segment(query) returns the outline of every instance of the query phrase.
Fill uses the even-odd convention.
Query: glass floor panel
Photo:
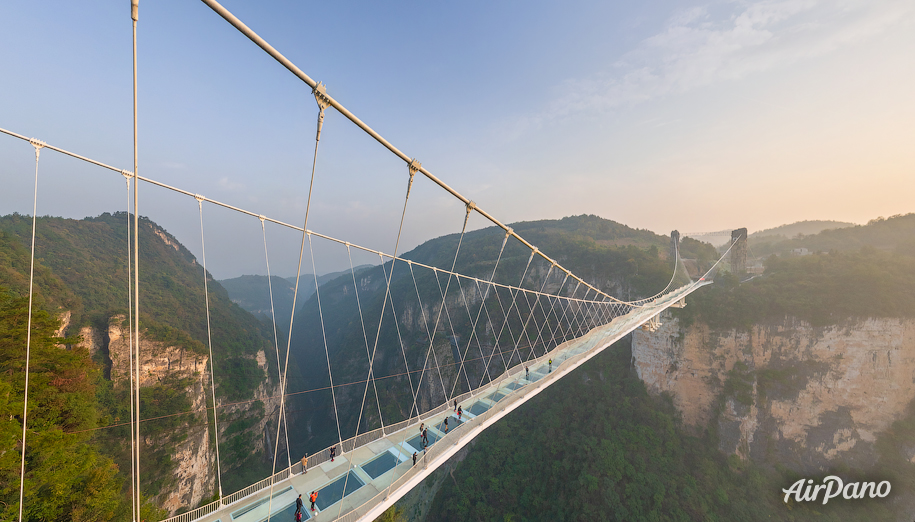
[[[449,430],[453,429],[461,424],[462,424],[463,420],[459,420],[455,417],[447,416],[448,424],[448,428]],[[447,433],[446,432],[444,421],[435,426],[436,429],[443,433]]]
[[[291,522],[295,520],[295,503],[292,503],[280,510],[275,512],[270,516],[270,520],[273,521]],[[313,517],[310,511],[310,503],[303,493],[303,503],[304,505],[302,513],[302,521],[308,520]],[[268,518],[264,518],[259,522],[265,522]]]
[[[513,382],[508,384],[504,387],[506,388],[513,391],[524,386],[523,384],[517,382]]]
[[[344,496],[352,493],[364,485],[361,479],[351,470],[347,475],[342,476],[333,482],[318,490],[319,495],[315,504],[321,511],[341,500]],[[310,508],[310,503],[307,503],[307,495],[303,493],[303,499],[306,499],[306,506]],[[344,495],[344,482],[346,490]]]
[[[234,519],[238,518],[263,505],[267,503],[270,499],[265,497],[236,511],[231,514],[231,518]],[[276,497],[285,493],[293,488],[289,486],[284,489],[280,491],[273,493],[272,498],[276,498]]]
[[[417,450],[422,451],[423,447],[422,440],[421,436],[417,435],[417,436],[408,440],[408,444]],[[434,432],[428,432],[428,440],[429,446],[432,446],[439,438]]]
[[[467,411],[474,415],[479,415],[490,409],[490,406],[481,402],[477,402]]]
[[[487,397],[486,398],[494,402],[497,402],[506,397],[506,394],[502,392],[498,391],[497,392]]]
[[[369,462],[359,465],[372,479],[375,479],[392,469],[400,462],[398,458],[388,451],[386,451]]]

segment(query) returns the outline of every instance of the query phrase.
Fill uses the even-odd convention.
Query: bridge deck
[[[700,282],[676,290],[641,308],[637,308],[605,325],[593,329],[583,336],[563,343],[542,357],[514,367],[500,378],[463,397],[459,403],[464,413],[459,421],[451,405],[443,405],[402,427],[364,444],[355,443],[355,449],[335,458],[312,465],[302,474],[300,464],[293,465],[291,477],[287,469],[271,490],[268,483],[259,490],[223,506],[204,516],[198,510],[168,519],[174,522],[197,520],[204,522],[261,522],[268,519],[268,505],[271,520],[286,521],[294,520],[295,499],[301,493],[305,507],[302,519],[353,521],[374,519],[487,427],[586,361],[707,282]],[[424,451],[418,428],[421,421],[428,427],[428,448]],[[318,491],[317,510],[310,512],[308,498],[311,491]],[[443,422],[447,417],[450,430],[445,432]],[[417,464],[411,463],[414,451],[417,455]]]

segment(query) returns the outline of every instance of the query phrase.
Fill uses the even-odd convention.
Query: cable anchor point
[[[326,86],[320,82],[313,88],[312,93],[315,97],[317,103],[319,107],[319,112],[317,126],[316,140],[319,142],[324,120],[324,112],[327,107],[330,106],[330,99],[326,93]]]
[[[469,214],[474,210],[476,209],[476,205],[474,201],[469,201],[466,205],[466,210],[467,214]]]
[[[29,138],[29,143],[35,148],[36,156],[37,160],[40,154],[40,149],[47,146],[46,142],[39,140],[35,138]]]
[[[412,178],[422,167],[421,162],[420,164],[414,157],[408,165],[409,173]]]

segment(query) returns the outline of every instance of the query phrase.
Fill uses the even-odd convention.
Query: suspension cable
[[[301,80],[314,89],[322,84],[316,82],[240,20],[215,0],[201,0],[209,7]],[[610,300],[617,299],[598,290],[551,259],[507,226],[477,206],[473,202],[439,179],[426,169],[420,166],[416,169],[434,183],[491,222],[512,235],[533,252],[571,276]],[[331,106],[407,164],[411,163],[415,160],[398,149],[352,113],[336,100],[325,93],[326,105]]]
[[[311,235],[308,233],[308,243],[311,256],[315,286],[315,291],[322,332],[322,336],[324,344],[332,395],[332,400],[337,428],[339,443],[343,442],[339,416],[336,403],[331,366],[329,358],[329,353],[326,334],[320,295],[320,290],[316,274],[317,270],[315,266]],[[341,453],[342,455],[342,446]]]
[[[32,222],[29,288],[29,297],[26,339],[26,357],[24,390],[23,423],[21,449],[20,487],[19,498],[19,521],[22,522],[22,515],[24,496],[25,459],[26,449],[27,422],[29,379],[31,333],[33,302],[35,251],[37,218],[38,171],[40,151],[44,145],[40,140],[32,139],[30,141],[35,149],[35,175]]]
[[[451,268],[446,286],[442,296],[442,304],[439,311],[439,319],[444,308],[447,315],[446,299],[450,286],[452,276],[451,273],[455,271],[456,264],[469,219],[470,213],[475,206],[474,202],[468,202],[466,208],[465,218],[459,238]],[[456,376],[449,400],[453,397],[459,379]],[[463,357],[461,357],[461,364],[458,374],[459,376],[464,365]],[[435,332],[439,322],[438,318],[432,331]],[[448,318],[452,329],[452,333],[454,336],[453,328],[453,324],[450,319],[450,314]],[[473,386],[467,378],[468,387]],[[440,282],[437,286],[441,289]],[[465,370],[465,379],[467,377]],[[438,275],[436,271],[436,279]]]
[[[480,291],[481,301],[481,305],[473,322],[471,333],[471,341],[475,334],[478,322],[485,307],[486,300],[491,286],[487,286],[485,296],[478,284],[478,291]],[[494,265],[492,273],[489,279],[490,283],[494,278],[506,246],[509,235],[505,234],[497,259]],[[489,363],[488,361],[484,367],[486,375],[490,375],[488,371]],[[493,353],[494,353],[498,344],[497,339],[493,348]],[[482,349],[480,345],[481,357],[485,358]],[[487,319],[489,322],[489,314],[487,309]],[[481,386],[482,384],[482,375],[481,377]],[[492,381],[491,375],[490,377],[490,381]]]
[[[285,395],[286,377],[282,370],[279,352],[278,335],[275,312],[274,295],[273,296],[271,273],[269,263],[269,258],[264,220],[261,218],[262,234],[264,242],[265,262],[267,273],[268,287],[271,306],[271,314],[275,343],[274,347],[276,353],[278,377],[280,388],[280,409],[278,421],[273,463],[271,474],[275,474],[279,440],[279,430],[282,425],[285,437],[288,467],[291,468],[291,457],[288,439],[288,426],[285,415]]]
[[[435,352],[432,348],[431,342],[426,354],[417,389],[421,387],[425,370],[427,368],[430,351],[433,357],[433,361],[439,374],[443,394],[443,398],[446,402],[448,398],[445,388],[440,366],[439,366]],[[422,320],[423,325],[426,331],[427,338],[431,340],[434,333],[430,333],[429,328],[428,321],[426,317],[424,308],[413,268],[413,263],[408,261],[408,264],[414,284]],[[431,398],[431,389],[430,396]],[[412,407],[411,414],[412,416]]]
[[[133,328],[133,304],[131,274],[131,264],[132,258],[131,253],[130,190],[130,174],[125,172],[124,175],[126,186],[127,203],[126,207],[127,243],[127,263],[126,270],[127,274],[128,312],[128,340],[129,356],[128,360],[129,380],[128,400],[130,404],[131,434],[131,484],[135,483],[135,462],[133,457],[136,452],[137,441],[134,435],[135,423],[139,418],[135,412],[133,396],[134,384],[134,374],[133,363],[134,359]],[[132,495],[131,500],[131,506],[134,522],[137,522],[139,516],[136,511],[136,504],[133,497],[136,493],[131,486]]]
[[[383,322],[384,314],[389,297],[391,297],[392,316],[394,312],[393,296],[390,295],[390,286],[393,279],[395,260],[392,260],[390,274],[384,268],[384,259],[382,258],[381,267],[386,279],[385,294],[382,304],[375,341],[369,361],[369,372],[356,425],[354,437],[357,437],[362,419],[368,387],[368,379],[372,377],[374,361],[378,346]],[[400,241],[405,220],[405,215],[415,174],[422,166],[414,157],[408,165],[409,178],[400,222],[394,250],[395,258],[398,252]],[[407,374],[412,392],[413,388],[402,340],[400,340]],[[344,493],[352,466],[353,458],[349,458],[349,467],[344,482]],[[338,518],[342,512],[342,498]],[[376,390],[376,399],[380,401]],[[400,332],[398,327],[398,335],[400,339]],[[354,451],[355,449],[355,438],[354,440]],[[396,315],[394,320],[396,325]]]
[[[365,326],[364,317],[358,290],[358,284],[356,280],[354,267],[351,252],[350,245],[347,243],[347,251],[351,269],[351,273],[353,281],[355,297],[360,318],[360,323],[363,335],[367,358],[370,366],[369,372],[375,394],[379,417],[381,424],[383,430],[384,426],[384,421],[380,405],[380,395],[379,397],[373,370],[371,367],[371,355],[369,349],[367,337],[367,332]]]
[[[217,472],[219,495],[220,501],[223,496],[223,492],[221,480],[221,469],[219,453],[218,419],[217,414],[217,402],[215,390],[215,369],[212,345],[208,290],[208,274],[206,266],[205,241],[202,207],[202,197],[198,202],[200,222],[202,253],[202,263],[204,284],[208,346],[209,350],[211,381],[211,390],[213,398],[214,429],[215,439]]]
[[[134,456],[136,475],[134,487],[135,494],[134,499],[136,505],[135,512],[138,521],[141,517],[141,501],[142,495],[140,487],[141,482],[140,463],[140,397],[140,361],[139,324],[140,319],[139,306],[139,234],[138,183],[138,110],[137,49],[138,0],[131,0],[132,42],[133,108],[133,149],[134,163],[133,168],[134,190],[134,315],[135,324],[133,330],[135,351],[134,372],[136,380],[133,399],[135,403],[136,423],[135,437],[137,442]]]
[[[534,256],[534,252],[531,252],[524,271],[520,280],[517,291],[509,292],[512,299],[509,309],[499,333],[498,338],[501,338],[502,333],[509,321],[512,309],[516,308],[517,294],[521,291],[528,271]],[[518,346],[521,334],[519,334],[517,341],[514,341],[514,347],[511,355],[509,358],[509,363],[513,360],[515,353],[517,353]],[[524,360],[518,352],[519,363]],[[518,312],[520,320],[520,308]]]
[[[458,337],[454,329],[454,324],[451,317],[449,308],[446,305],[446,298],[447,292],[442,290],[442,286],[439,277],[439,271],[434,271],[434,275],[436,279],[436,283],[439,293],[442,298],[442,305],[444,308],[445,319],[451,332],[451,336],[449,340],[449,348],[453,345],[452,352],[456,347],[459,359],[454,362],[463,361],[458,341]],[[462,372],[467,382],[468,389],[472,389],[472,385],[465,369],[461,363],[454,383],[456,385]],[[449,284],[451,279],[449,274]]]

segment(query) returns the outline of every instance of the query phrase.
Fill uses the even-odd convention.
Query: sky
[[[504,223],[590,214],[659,233],[713,231],[745,227],[752,231],[813,218],[864,223],[876,217],[915,212],[915,7],[911,1],[816,0],[687,2],[517,1],[397,2],[226,1],[222,4],[317,81],[327,84],[327,92],[405,153]],[[313,160],[316,171],[308,229],[386,252],[393,252],[409,177],[406,165],[332,109],[328,111],[315,161],[314,140],[317,106],[309,88],[202,3],[191,0],[141,0],[138,28],[139,174],[301,227]],[[130,1],[0,2],[0,126],[121,168],[133,168]],[[40,159],[38,214],[79,218],[126,209],[128,192],[122,176],[45,150]],[[208,270],[218,279],[267,273],[261,222],[204,204],[203,223]],[[439,235],[461,231],[465,212],[461,203],[418,176],[407,204],[400,253]],[[195,199],[141,184],[139,210],[171,232],[200,258],[202,253],[200,210]],[[31,214],[35,167],[30,144],[0,134],[0,214]],[[274,275],[295,275],[302,234],[267,224],[269,266]],[[319,274],[349,266],[346,248],[317,239],[305,252],[304,272],[312,271],[312,251]],[[379,258],[353,252],[353,264],[377,263]],[[474,214],[467,225],[472,230],[489,224]]]

